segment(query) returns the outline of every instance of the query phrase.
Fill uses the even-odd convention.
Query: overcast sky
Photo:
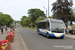
[[[24,16],[28,16],[28,14],[27,14],[29,9],[34,8],[38,8],[45,12],[47,11],[43,8],[44,5],[47,9],[48,5],[48,0],[0,0],[0,12],[4,12],[2,13],[11,15],[11,17],[15,20],[19,20],[23,17],[22,16],[26,15]],[[49,0],[49,2],[50,12],[49,10],[50,14],[48,15],[52,15],[51,9],[52,7],[52,3],[53,3],[57,0]],[[75,0],[73,0],[73,5],[74,3],[73,7],[74,9],[75,5]]]

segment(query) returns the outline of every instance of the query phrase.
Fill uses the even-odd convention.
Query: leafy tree
[[[48,17],[51,19],[53,19],[53,15]]]
[[[20,22],[23,27],[23,23],[24,19],[28,16],[22,16],[21,21],[22,22]]]
[[[75,9],[72,9],[71,11],[72,13],[72,17],[73,15],[72,20],[75,21]]]
[[[23,19],[27,17],[28,16],[22,16],[21,21],[25,20]]]
[[[23,21],[23,26],[29,26],[31,22],[31,19],[28,17],[26,17]]]
[[[0,18],[0,26],[6,24],[7,22],[6,23],[7,20],[5,16],[3,15],[1,15]]]
[[[4,13],[0,12],[0,16]]]
[[[72,17],[71,9],[73,4],[73,1],[71,0],[58,0],[52,4],[53,8],[52,6],[53,17],[56,18],[58,18],[64,20],[64,22],[71,21],[72,20],[71,16]]]
[[[34,24],[37,18],[38,19],[40,17],[45,17],[44,11],[43,11],[39,9],[35,9],[37,8],[33,9],[30,9],[28,10],[28,14],[31,19],[31,20]]]
[[[7,26],[11,24],[9,23],[13,23],[13,20],[10,15],[6,14],[3,14],[1,11],[0,14],[0,26],[3,25],[7,25]]]
[[[7,21],[6,25],[10,25],[11,22],[12,24],[14,20],[12,19],[10,15],[6,14],[3,15],[6,17],[6,21]]]
[[[35,22],[37,25],[37,22],[43,20],[47,18],[45,17],[39,17]]]
[[[35,27],[35,23],[31,22],[29,26],[30,27]]]

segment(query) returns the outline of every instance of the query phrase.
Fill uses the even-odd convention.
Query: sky
[[[42,12],[43,10],[46,15],[46,9],[42,8],[44,7],[48,9],[48,0],[0,0],[0,12],[2,12],[2,13],[11,15],[11,17],[15,20],[21,20],[22,16],[25,16],[23,15],[28,16],[28,14],[27,14],[29,9],[34,8],[38,8],[42,10]],[[52,10],[52,3],[53,3],[57,0],[49,0],[49,15],[52,15],[51,8]],[[73,0],[73,5],[74,3],[73,7],[74,9],[75,5],[75,0]]]

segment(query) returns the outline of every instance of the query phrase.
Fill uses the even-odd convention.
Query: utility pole
[[[44,9],[46,9],[46,18],[47,16],[47,8],[46,8],[43,6]]]
[[[49,0],[48,1],[48,19],[49,17]]]

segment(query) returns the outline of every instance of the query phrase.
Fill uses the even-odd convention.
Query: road
[[[26,28],[22,28],[18,30],[20,31],[18,32],[21,36],[28,50],[75,50],[75,40],[70,39],[66,38],[62,39],[56,38],[52,38],[48,39],[44,36],[40,35],[39,36],[35,30],[25,29]]]

